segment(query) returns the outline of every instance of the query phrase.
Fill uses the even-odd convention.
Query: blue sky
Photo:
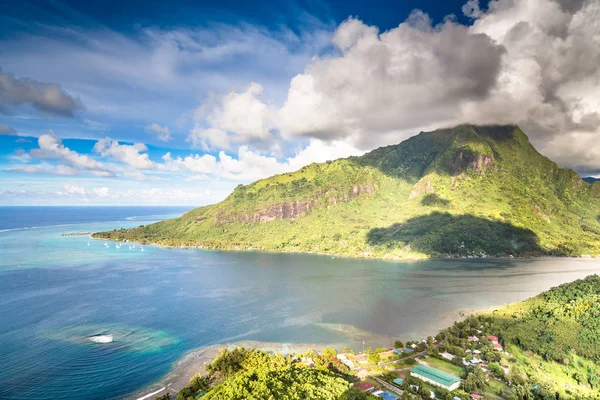
[[[600,82],[599,6],[597,1],[540,0],[519,2],[499,0],[490,3],[474,1],[288,1],[284,2],[200,1],[4,1],[0,11],[0,205],[73,204],[155,204],[200,205],[222,200],[237,184],[293,170],[309,163],[363,153],[382,145],[397,143],[423,130],[464,123],[519,123],[541,152],[584,175],[600,175],[599,94],[592,88]]]

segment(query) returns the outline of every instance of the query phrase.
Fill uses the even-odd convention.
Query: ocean
[[[412,263],[346,259],[311,255],[169,249],[129,244],[120,245],[79,236],[60,236],[64,233],[133,227],[180,215],[186,208],[148,207],[0,207],[0,357],[4,366],[0,372],[0,399],[100,399],[121,398],[163,377],[174,362],[189,351],[202,346],[248,340],[268,342],[328,344],[361,348],[364,340],[368,346],[390,346],[394,339],[413,340],[433,333],[453,319],[461,309],[487,308],[530,297],[555,285],[600,272],[599,260],[574,259],[496,260],[436,260]],[[95,335],[113,335],[113,343],[96,343],[89,338]]]

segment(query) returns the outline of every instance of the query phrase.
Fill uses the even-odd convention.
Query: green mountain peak
[[[538,152],[521,129],[514,125],[492,126],[461,125],[456,127],[421,133],[399,144],[379,148],[361,156],[308,165],[295,172],[278,175],[246,185],[240,185],[223,202],[193,210],[179,218],[130,230],[99,233],[97,237],[121,240],[136,240],[167,245],[228,249],[304,252],[393,259],[418,258],[434,256],[476,256],[595,255],[600,253],[600,184],[591,185],[585,182],[573,170],[562,168]]]

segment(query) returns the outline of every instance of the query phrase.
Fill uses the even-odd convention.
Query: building
[[[404,383],[404,379],[400,377],[397,378],[393,380],[394,381],[392,382],[398,386],[400,386]]]
[[[471,399],[476,400],[480,400],[484,399],[484,397],[475,393],[471,393],[470,395]]]
[[[455,356],[447,352],[442,352],[444,353],[440,353],[440,356],[448,360],[452,361],[455,357]]]
[[[368,377],[368,373],[366,369],[362,368],[364,369],[360,369],[356,376],[360,379],[366,379],[364,378]]]
[[[355,383],[354,386],[355,387],[364,392],[373,392],[375,389],[374,385],[368,382],[358,382],[360,383]]]
[[[337,357],[340,361],[351,369],[353,369],[355,366],[356,365],[343,354],[338,354]]]
[[[497,336],[493,336],[489,335],[491,336],[487,336],[487,339],[491,341],[494,344],[499,343],[499,340]]]
[[[493,343],[493,348],[496,350],[502,351],[503,349],[502,345],[498,343]]]
[[[468,339],[469,342],[479,342],[479,338],[476,336],[469,336]]]
[[[402,355],[404,352],[404,350],[402,349],[395,349],[392,351],[398,355]]]
[[[460,386],[461,379],[453,375],[443,371],[427,366],[421,365],[413,367],[410,371],[410,375],[414,377],[422,380],[435,386],[441,387],[447,390],[451,391],[456,389]]]

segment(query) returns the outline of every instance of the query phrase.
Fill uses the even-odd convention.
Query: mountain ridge
[[[118,240],[133,240],[172,246],[193,246],[218,249],[306,252],[348,256],[394,259],[479,255],[510,256],[563,255],[575,256],[600,254],[600,183],[589,184],[583,181],[575,171],[561,167],[539,153],[516,125],[490,126],[462,125],[456,127],[421,133],[398,144],[378,148],[360,157],[352,157],[306,166],[296,171],[259,180],[247,185],[240,185],[222,202],[192,210],[179,218],[129,230],[98,233],[94,237]]]

